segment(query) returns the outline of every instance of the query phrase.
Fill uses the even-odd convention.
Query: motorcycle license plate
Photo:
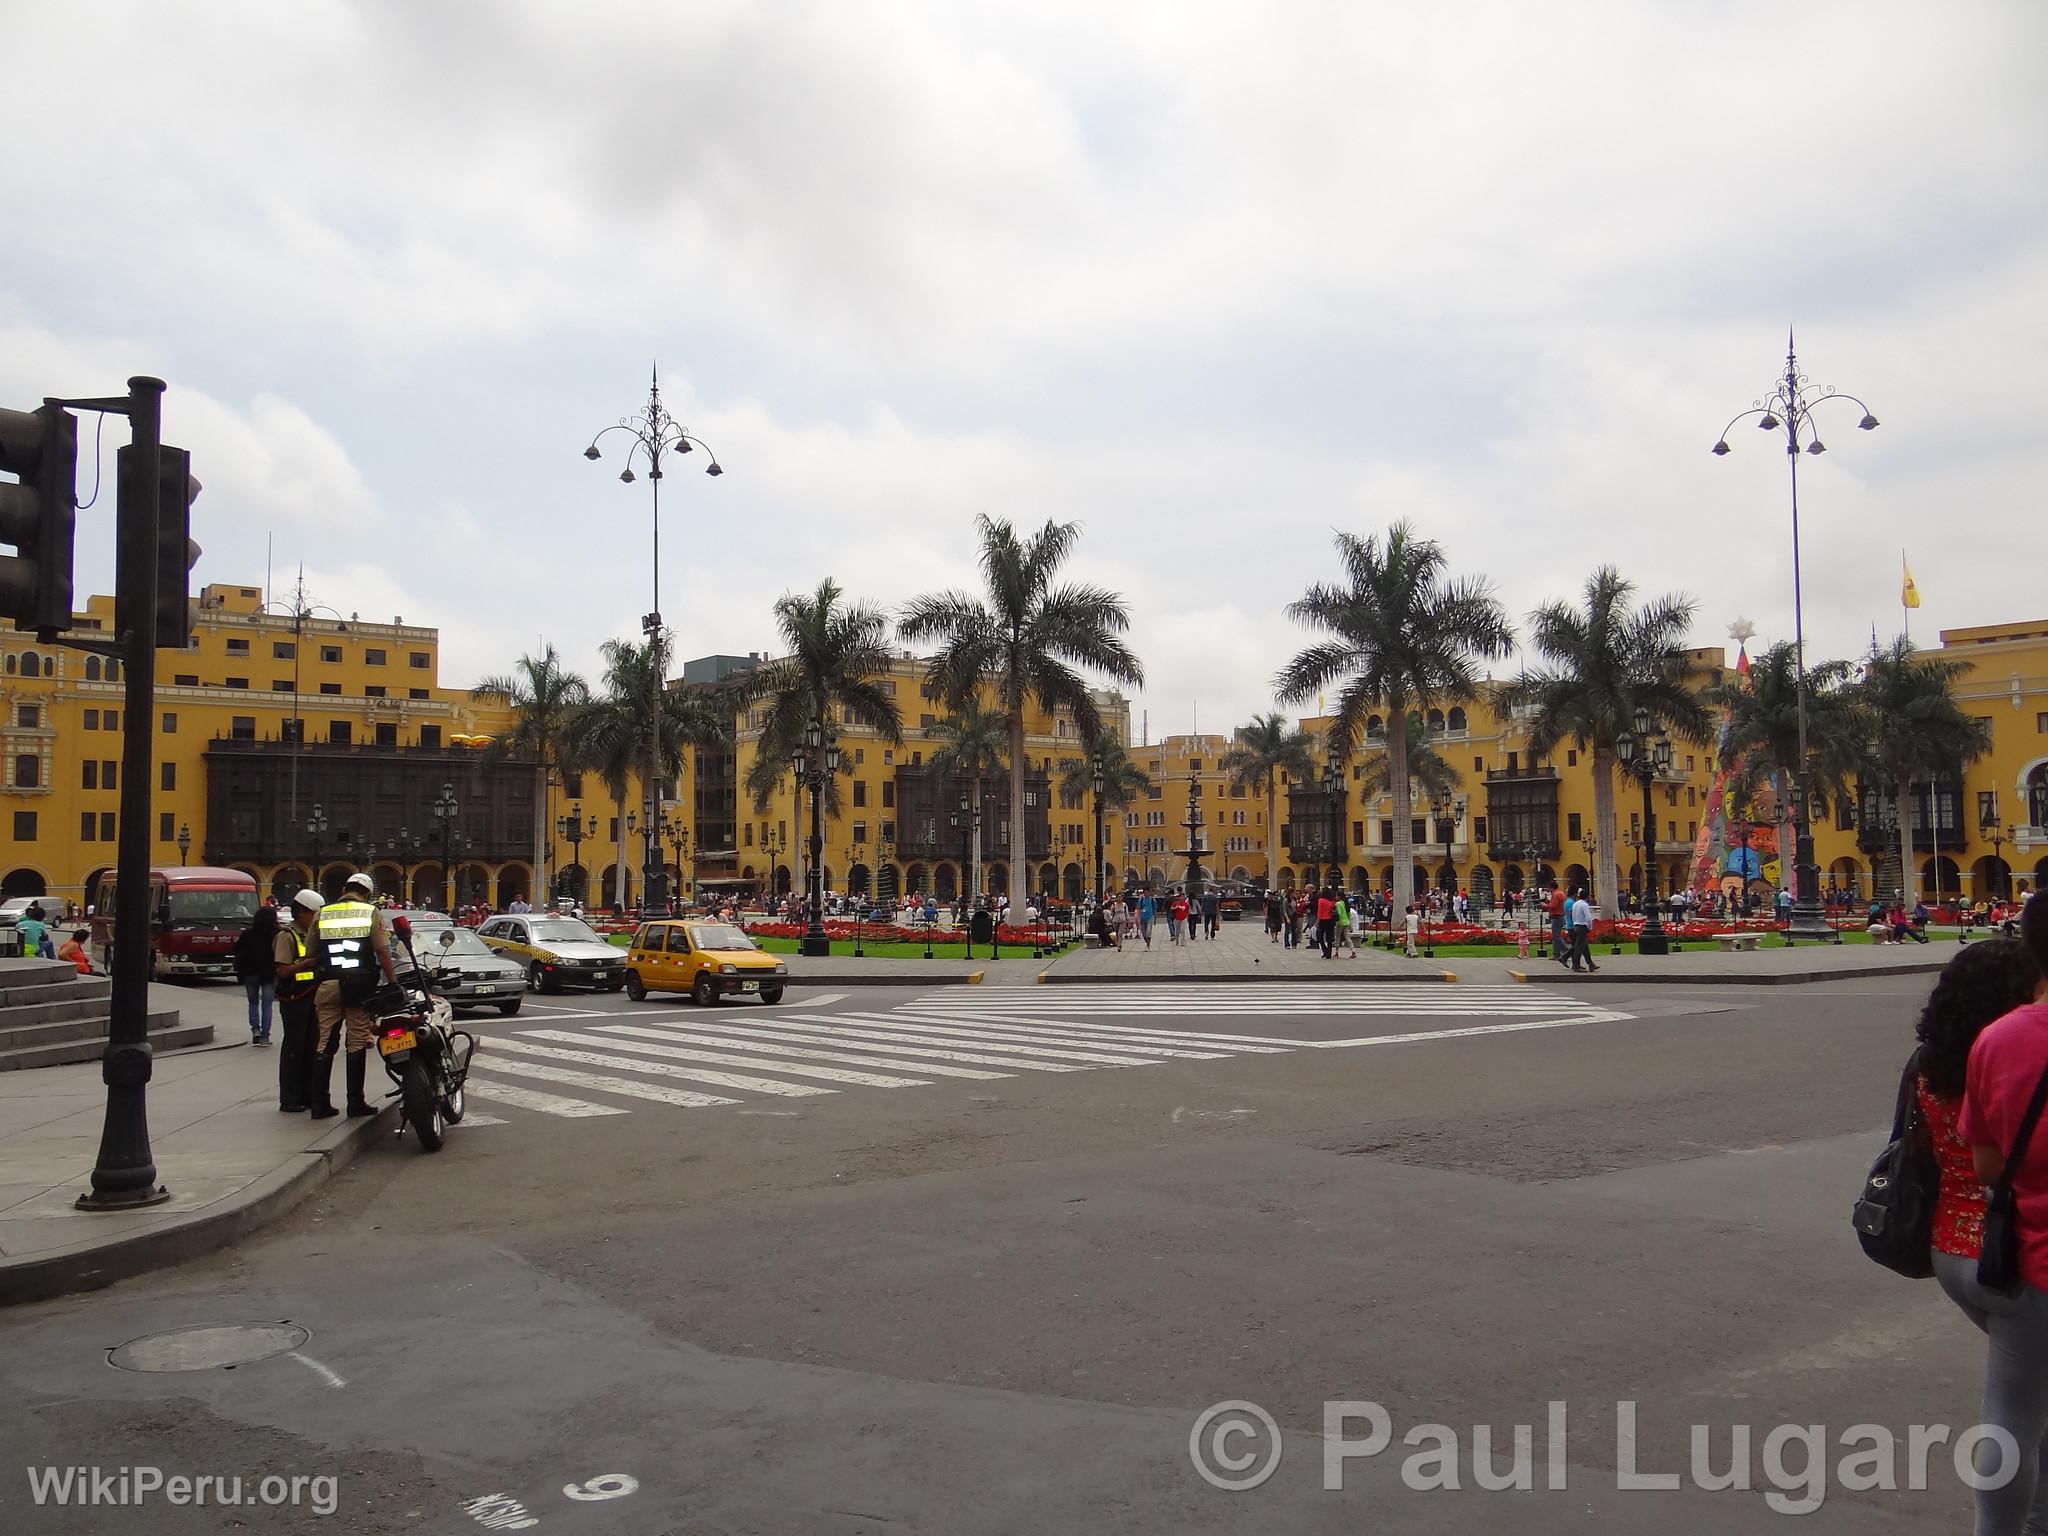
[[[412,1050],[416,1045],[416,1031],[407,1031],[401,1034],[381,1036],[379,1040],[379,1050],[382,1055],[388,1056]]]
[[[741,991],[747,993],[759,992],[761,984],[757,981],[745,981],[741,983]]]

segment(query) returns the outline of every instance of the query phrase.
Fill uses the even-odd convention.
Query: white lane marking
[[[467,1112],[461,1122],[453,1122],[466,1126],[486,1126],[501,1125],[509,1123],[499,1118],[488,1114]]]
[[[1013,1013],[950,1014],[937,1009],[920,1009],[900,1015],[908,1020],[963,1023],[979,1029],[985,1024],[1005,1028],[1025,1028],[1036,1034],[1069,1038],[1075,1041],[1145,1045],[1150,1043],[1207,1048],[1254,1054],[1285,1054],[1295,1042],[1274,1037],[1246,1036],[1220,1032],[1176,1031],[1107,1024],[1089,1024],[1066,1019],[1040,1019]]]
[[[849,994],[842,992],[824,992],[805,998],[799,1006],[810,1007],[820,1007],[843,1001]]]
[[[735,1087],[744,1094],[775,1094],[781,1098],[808,1098],[813,1094],[837,1094],[833,1087],[812,1087],[807,1083],[781,1083],[772,1077],[740,1077],[724,1071],[699,1071],[694,1067],[672,1067],[663,1061],[634,1061],[629,1057],[609,1057],[597,1051],[566,1051],[551,1044],[529,1044],[523,1040],[493,1040],[492,1071],[526,1070],[526,1076],[556,1069],[538,1069],[525,1061],[505,1061],[504,1052],[514,1051],[523,1057],[542,1057],[547,1061],[577,1061],[588,1067],[611,1067],[616,1071],[642,1071],[654,1077],[678,1077],[719,1087]],[[634,1081],[631,1090],[643,1098],[657,1098],[666,1104],[685,1104],[695,1109],[712,1104],[736,1104],[740,1101],[689,1092],[681,1087],[666,1087],[655,1095],[655,1083],[639,1083],[625,1077],[593,1077],[588,1073],[567,1073],[558,1079],[570,1084],[583,1078],[582,1087],[606,1087],[613,1092],[626,1092],[629,1081]]]
[[[618,1041],[605,1036],[561,1030],[521,1031],[522,1038],[540,1038],[571,1045],[607,1047],[676,1060],[694,1061],[717,1065],[768,1068],[792,1075],[840,1083],[889,1088],[930,1085],[922,1079],[770,1061],[744,1055],[672,1045]]]
[[[693,1108],[736,1103],[740,1101],[673,1088],[664,1085],[577,1071],[523,1060],[509,1060],[499,1057],[492,1061],[492,1070],[568,1086],[638,1097],[676,1106]]]
[[[474,1096],[564,1118],[578,1118],[627,1114],[631,1112],[622,1108],[536,1092],[517,1086],[472,1075],[466,1081],[466,1091]]]
[[[1014,1055],[1076,1061],[1106,1066],[1147,1064],[1146,1058],[1117,1053],[1109,1049],[1086,1051],[1028,1043],[1033,1036],[984,1030],[968,1025],[945,1026],[903,1021],[892,1015],[841,1014],[828,1016],[837,1027],[857,1035],[916,1043],[927,1040],[945,1045],[982,1045]],[[1199,1053],[1214,1059],[1216,1053]],[[1169,1054],[1199,1054],[1179,1052]]]
[[[934,1014],[905,1015],[865,1015],[867,1019],[879,1022],[885,1018],[891,1027],[916,1029],[920,1032],[940,1032],[968,1043],[995,1042],[999,1049],[1012,1042],[1041,1047],[1083,1048],[1120,1055],[1219,1060],[1231,1053],[1222,1050],[1193,1048],[1195,1042],[1177,1039],[1170,1042],[1087,1035],[1053,1026],[1022,1025],[978,1019],[952,1019]]]
[[[536,1005],[529,1002],[522,1006],[520,1017],[574,1018],[606,1016],[607,1010],[585,1010],[573,1009],[551,1004]]]
[[[1410,1043],[1582,1026],[1587,1024],[1626,1021],[1629,1015],[1609,1013],[1586,1016],[1543,1020],[1521,1020],[1499,1024],[1368,1037],[1346,1040],[1301,1042],[1305,1048],[1324,1049],[1351,1048]]]
[[[309,1368],[322,1378],[330,1388],[342,1389],[347,1385],[345,1379],[324,1364],[298,1351],[290,1351],[290,1357]]]
[[[985,1053],[942,1049],[928,1043],[915,1050],[825,1027],[801,1023],[779,1024],[771,1027],[778,1033],[787,1032],[806,1043],[839,1044],[891,1057],[934,1058],[939,1060],[1034,1071],[1067,1072],[1091,1070],[1084,1066]],[[607,1025],[594,1027],[601,1033],[618,1033],[657,1039],[669,1038],[667,1032],[646,1026]],[[756,1028],[748,1033],[769,1034],[769,1028]],[[911,1064],[921,1069],[922,1061]]]
[[[630,1032],[628,1027],[610,1027],[606,1036],[635,1032],[652,1039],[700,1044],[724,1049],[769,1053],[798,1059],[836,1061],[871,1067],[912,1065],[853,1050],[820,1049],[805,1045],[787,1043],[789,1036],[771,1029],[731,1025],[699,1026],[688,1031],[644,1029]],[[1009,1073],[918,1061],[913,1068],[922,1075],[984,1080],[1007,1078]]]

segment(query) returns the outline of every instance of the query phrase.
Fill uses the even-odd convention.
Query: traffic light
[[[0,483],[0,541],[13,545],[20,553],[0,558],[0,615],[47,641],[71,627],[77,443],[76,419],[50,400],[33,412],[0,409],[0,470],[17,475],[19,484]]]
[[[185,649],[191,640],[191,605],[188,590],[189,573],[202,551],[189,535],[191,505],[202,488],[190,472],[190,455],[186,450],[164,444],[158,449],[159,477],[155,571],[156,619],[154,642],[158,648]],[[137,471],[133,448],[121,448],[117,455],[117,470],[122,496],[133,496],[139,489],[133,481]]]

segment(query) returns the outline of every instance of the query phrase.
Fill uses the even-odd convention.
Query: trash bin
[[[970,941],[975,945],[990,946],[994,943],[995,929],[994,914],[984,907],[976,910],[971,916],[968,927]]]

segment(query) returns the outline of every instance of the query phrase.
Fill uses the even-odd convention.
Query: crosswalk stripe
[[[928,1040],[947,1045],[982,1044],[1013,1055],[1068,1060],[1108,1066],[1147,1064],[1145,1059],[1107,1050],[1085,1051],[1025,1043],[1032,1037],[985,1031],[971,1026],[940,1027],[936,1025],[900,1022],[890,1015],[828,1015],[812,1017],[829,1019],[836,1027],[860,1036],[916,1043]]]
[[[504,1070],[508,1064],[499,1059],[502,1052],[511,1051],[552,1061],[564,1061],[704,1082],[731,1089],[792,1097],[828,1094],[837,1090],[808,1085],[681,1067],[654,1062],[528,1043],[516,1038],[496,1038],[490,1043],[494,1069]],[[611,1086],[614,1080],[593,1080],[582,1084],[588,1087]],[[734,1102],[693,1094],[687,1098],[709,1102]]]
[[[608,1092],[689,1108],[734,1104],[742,1101],[630,1079],[577,1071],[570,1068],[523,1060],[509,1060],[494,1050],[490,1070],[578,1088]],[[494,1046],[510,1043],[493,1040]]]
[[[466,1126],[484,1126],[503,1125],[509,1123],[498,1117],[487,1114],[475,1112],[466,1112],[459,1124]]]
[[[995,1049],[1036,1053],[1050,1050],[1054,1056],[1086,1061],[1113,1061],[1129,1057],[1184,1057],[1192,1059],[1220,1059],[1225,1053],[1181,1047],[1153,1046],[1067,1038],[1027,1030],[988,1026],[974,1021],[942,1023],[928,1019],[907,1020],[897,1015],[871,1014],[837,1014],[828,1016],[853,1028],[885,1028],[909,1033],[918,1038],[929,1037],[965,1044],[986,1043]]]
[[[564,1118],[578,1118],[627,1114],[627,1109],[541,1093],[471,1074],[466,1080],[466,1092],[473,1096]]]
[[[565,1044],[607,1047],[671,1059],[703,1062],[715,1065],[750,1067],[769,1067],[786,1074],[854,1085],[893,1088],[929,1085],[922,1079],[799,1064],[792,1062],[773,1062],[712,1050],[694,1049],[676,1045],[619,1041],[603,1036],[560,1030],[520,1031],[520,1038],[540,1038]]]
[[[805,1060],[837,1061],[862,1066],[890,1066],[903,1064],[848,1050],[823,1049],[785,1043],[786,1037],[769,1030],[760,1030],[734,1025],[694,1026],[687,1032],[671,1029],[643,1031],[652,1038],[698,1044],[732,1050],[770,1053]],[[914,1069],[923,1075],[978,1080],[999,1080],[1010,1073],[928,1062],[917,1062]],[[764,1039],[732,1038],[739,1036],[760,1036]],[[624,1049],[626,1041],[611,1042]]]
[[[980,1052],[948,1049],[926,1042],[918,1049],[884,1043],[885,1038],[912,1039],[916,1037],[854,1036],[840,1030],[793,1021],[748,1029],[749,1034],[787,1033],[807,1042],[844,1045],[890,1057],[932,1058],[937,1060],[1042,1072],[1073,1072],[1090,1070],[1087,1066]],[[662,1039],[669,1038],[667,1030],[645,1026],[615,1025],[597,1027],[598,1031]],[[922,1068],[922,1060],[911,1064]]]
[[[905,1027],[925,1031],[942,1031],[970,1042],[1020,1042],[1038,1046],[1088,1049],[1120,1054],[1189,1059],[1221,1059],[1232,1053],[1220,1048],[1211,1048],[1203,1038],[1144,1040],[1090,1034],[1056,1025],[1018,1024],[981,1018],[956,1019],[936,1014],[920,1014],[911,1019],[900,1015],[886,1016],[892,1027]],[[871,1021],[885,1016],[865,1015]]]
[[[1029,1028],[1034,1032],[1077,1039],[1143,1043],[1155,1041],[1168,1045],[1182,1045],[1253,1054],[1283,1054],[1298,1042],[1292,1039],[1198,1031],[1180,1031],[1111,1024],[1094,1024],[1065,1019],[1040,1019],[1017,1013],[994,1013],[958,1014],[939,1009],[922,1008],[899,1016],[920,1021],[967,1023],[977,1027],[985,1022],[1003,1027]]]

